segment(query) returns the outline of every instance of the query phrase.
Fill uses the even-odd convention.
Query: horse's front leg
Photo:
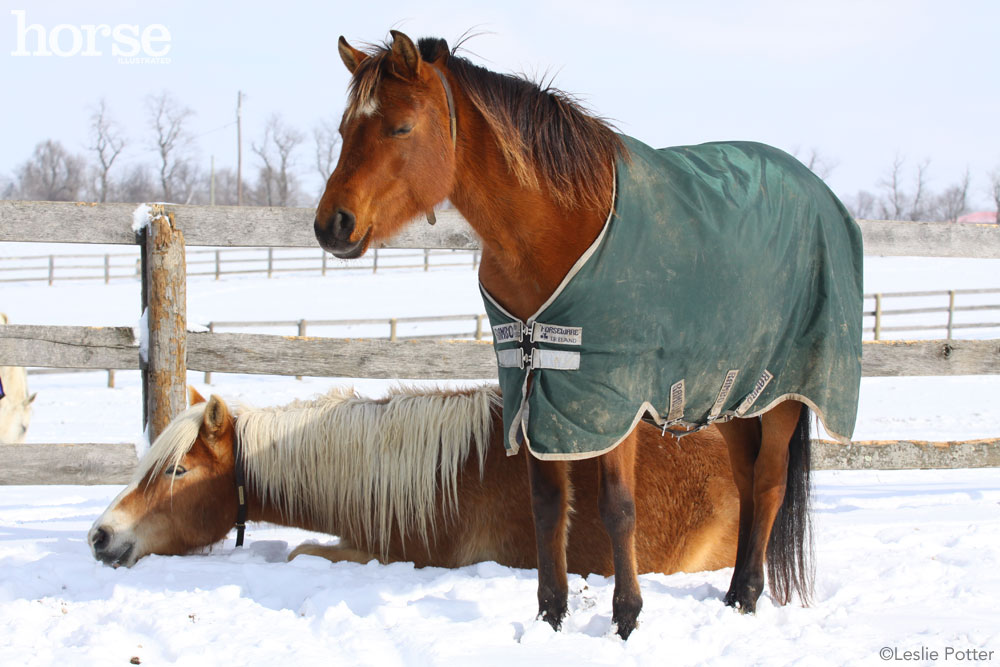
[[[642,603],[638,582],[635,549],[635,476],[636,436],[634,432],[615,449],[601,457],[599,461],[599,512],[612,544],[615,578],[612,621],[617,624],[617,632],[623,639],[627,639],[636,626]]]
[[[548,622],[555,630],[559,630],[567,611],[568,588],[567,584],[566,541],[571,490],[569,485],[568,462],[541,461],[529,453],[527,456],[538,559],[538,593],[539,617]]]

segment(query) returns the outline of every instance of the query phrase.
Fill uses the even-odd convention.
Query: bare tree
[[[879,183],[885,193],[879,204],[880,214],[882,218],[890,220],[921,220],[927,216],[929,209],[929,195],[927,191],[927,174],[929,169],[930,161],[926,160],[918,165],[914,181],[914,194],[910,195],[904,190],[903,180],[904,176],[903,171],[904,159],[897,153],[890,171]]]
[[[933,212],[929,217],[955,223],[959,217],[968,212],[968,195],[970,183],[970,173],[967,167],[962,178],[957,184],[946,189],[940,196],[936,197]]]
[[[810,149],[808,155],[800,155],[800,151],[797,147],[792,154],[796,157],[820,178],[825,180],[830,176],[837,165],[837,161],[824,155],[816,148]]]
[[[0,200],[6,200],[14,197],[15,189],[14,181],[9,177],[5,175],[0,175]]]
[[[993,205],[996,216],[996,222],[1000,224],[1000,167],[998,167],[989,174],[989,186],[988,191],[993,201]]]
[[[192,141],[185,124],[194,113],[190,108],[182,107],[168,92],[163,92],[158,95],[148,97],[146,102],[150,126],[154,133],[154,147],[159,157],[159,180],[162,201],[172,201],[181,193],[174,190],[183,190],[185,183],[178,183],[178,178],[190,173],[192,167],[186,151]]]
[[[124,176],[117,180],[114,184],[111,197],[117,201],[137,203],[155,201],[158,194],[158,189],[147,165],[143,164],[138,164],[126,169]]]
[[[101,99],[91,118],[91,144],[89,148],[96,154],[97,162],[95,169],[96,199],[101,202],[107,202],[109,191],[109,171],[124,148],[125,142],[116,123],[109,116],[104,99]]]
[[[263,139],[260,144],[252,143],[251,148],[261,161],[257,187],[257,204],[269,206],[291,206],[299,196],[295,177],[291,170],[294,164],[293,153],[303,140],[303,135],[296,130],[285,125],[278,114],[272,114],[267,121]]]
[[[897,220],[902,219],[905,208],[905,196],[902,191],[901,174],[903,159],[897,152],[890,173],[880,181],[880,186],[887,192],[880,204],[882,219]]]
[[[928,158],[917,166],[917,170],[915,182],[915,193],[910,204],[908,215],[909,220],[913,221],[926,219],[927,215],[928,201],[929,199],[926,186],[926,178],[930,163]]]
[[[231,168],[221,168],[216,171],[216,190],[215,201],[217,205],[237,205],[238,200],[237,181],[237,175],[235,170]],[[244,194],[253,192],[251,185],[244,181],[243,186]]]
[[[36,145],[33,156],[17,170],[17,191],[20,198],[47,201],[76,201],[84,184],[86,164],[83,157],[69,154],[59,142],[48,140]]]
[[[868,219],[872,217],[875,211],[876,203],[876,197],[871,192],[864,190],[860,190],[855,196],[845,199],[844,204],[848,210],[855,219]]]
[[[332,173],[339,155],[340,138],[339,133],[331,121],[323,120],[313,128],[313,134],[315,145],[315,154],[316,160],[315,164],[321,183],[325,183]]]

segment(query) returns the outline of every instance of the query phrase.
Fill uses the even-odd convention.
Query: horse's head
[[[32,415],[32,406],[37,394],[32,394],[25,398],[10,395],[5,397],[6,405],[0,404],[0,426],[0,443],[11,444],[18,444],[24,441]],[[23,373],[23,369],[16,369]]]
[[[233,417],[225,403],[215,395],[207,402],[191,389],[192,407],[174,419],[159,437],[139,464],[134,480],[112,503],[91,528],[88,539],[95,558],[109,565],[130,567],[146,554],[180,555],[222,540],[233,524],[237,509],[234,469],[233,441],[235,436]]]
[[[340,126],[343,143],[340,158],[317,208],[314,228],[319,245],[341,259],[360,257],[372,243],[392,237],[406,222],[431,209],[450,194],[455,172],[452,117],[454,113],[450,87],[441,68],[448,57],[448,45],[442,40],[422,40],[420,51],[405,34],[392,30],[392,45],[365,53],[352,47],[341,36],[338,47],[342,60],[353,75],[348,104]]]

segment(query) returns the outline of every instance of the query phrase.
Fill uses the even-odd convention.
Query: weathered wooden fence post
[[[186,408],[186,266],[183,233],[174,226],[173,214],[168,214],[162,206],[152,206],[150,221],[144,232],[143,244],[143,293],[146,312],[146,335],[147,351],[143,370],[144,419],[150,443],[154,441],[172,419]]]

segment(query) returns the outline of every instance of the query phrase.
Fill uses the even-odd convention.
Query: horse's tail
[[[797,592],[803,604],[808,605],[811,601],[814,579],[813,548],[810,509],[810,411],[804,404],[797,425],[789,444],[788,469],[785,496],[777,514],[769,540],[766,556],[767,573],[771,595],[777,604],[785,605],[790,601],[793,590]]]

